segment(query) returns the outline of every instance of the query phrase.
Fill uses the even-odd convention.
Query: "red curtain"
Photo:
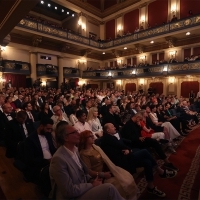
[[[136,91],[136,84],[134,83],[127,83],[125,86],[125,90],[126,94],[127,92],[131,92]]]
[[[113,61],[110,62],[110,67],[113,67]]]
[[[185,97],[183,98],[187,98],[189,97],[189,93],[190,93],[192,89],[195,94],[196,95],[199,90],[199,82],[197,81],[185,81],[181,83],[181,96]]]
[[[157,54],[152,54],[152,64],[156,64],[155,63],[157,60]]]
[[[4,73],[4,77],[5,77],[7,83],[10,79],[11,80],[12,86],[17,88],[22,87],[26,87],[26,75],[18,74],[14,74]]]
[[[137,10],[134,10],[130,12],[125,14],[124,17],[124,31],[126,34],[129,30],[130,33],[134,33],[136,28],[139,28],[139,9],[135,9]]]
[[[180,0],[180,18],[188,17],[189,15],[189,11],[191,10],[193,14],[197,14],[200,13],[200,1],[198,0]]]
[[[159,53],[159,61],[163,61],[164,59],[164,52],[160,52],[162,53]]]
[[[131,58],[128,58],[127,60],[127,64],[131,64]]]
[[[137,65],[137,57],[133,57],[132,60],[132,65]]]
[[[184,49],[184,58],[187,58],[191,56],[191,48],[187,48],[189,49]]]
[[[154,93],[163,94],[163,83],[161,82],[152,82],[151,84],[150,82],[150,87],[152,87]]]
[[[111,39],[115,39],[115,19],[112,20],[107,22],[106,25],[106,39],[110,39],[111,37]]]
[[[195,47],[193,50],[193,55],[197,56],[200,55],[200,47]]]
[[[153,27],[157,25],[162,25],[164,21],[165,24],[168,20],[167,21],[168,15],[168,0],[158,0],[153,2],[148,5],[148,22],[151,27]]]

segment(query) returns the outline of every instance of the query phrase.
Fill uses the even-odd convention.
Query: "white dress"
[[[172,139],[179,137],[180,135],[178,132],[173,126],[170,122],[163,122],[161,126],[166,128],[169,134],[170,138],[170,139],[174,140]],[[149,113],[149,115],[153,123],[156,125],[158,124],[158,118],[156,113],[151,113],[153,112]]]
[[[93,132],[100,137],[103,135],[103,130],[100,122],[98,118],[90,120],[88,122],[91,127],[92,131]]]

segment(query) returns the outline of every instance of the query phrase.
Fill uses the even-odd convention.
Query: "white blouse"
[[[100,122],[98,118],[90,120],[88,122],[91,127],[92,131],[93,132],[101,137],[103,132],[103,130]]]
[[[158,118],[156,113],[151,113],[153,112],[149,113],[149,115],[153,123],[157,125],[158,123]]]

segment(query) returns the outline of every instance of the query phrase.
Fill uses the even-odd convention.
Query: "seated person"
[[[16,114],[16,118],[8,122],[5,132],[6,132],[6,144],[7,148],[6,152],[6,156],[9,158],[15,157],[17,153],[17,146],[20,141],[24,141],[34,130],[33,122],[31,120],[27,120],[27,115],[25,111],[20,111]]]
[[[104,134],[101,141],[101,147],[102,149],[113,163],[116,165],[125,169],[131,173],[134,173],[137,167],[144,167],[144,171],[146,179],[148,183],[148,192],[156,195],[160,197],[165,197],[166,195],[165,193],[159,190],[154,186],[153,179],[153,168],[158,172],[161,178],[171,178],[175,176],[176,176],[177,172],[175,171],[170,171],[161,169],[151,155],[146,149],[140,150],[136,149],[132,149],[124,144],[124,143],[119,134],[116,133],[116,129],[113,124],[110,123],[106,123],[104,127]]]
[[[94,132],[97,137],[101,137],[103,134],[103,130],[99,119],[98,118],[98,108],[96,107],[91,107],[89,110],[88,116],[87,117],[87,121],[91,127],[92,131],[93,132]]]
[[[171,163],[170,163],[161,146],[158,142],[157,140],[147,137],[142,137],[141,132],[142,129],[139,123],[142,119],[142,116],[140,112],[138,113],[136,113],[123,127],[121,132],[122,138],[124,138],[131,141],[132,148],[147,149],[150,147],[153,148],[161,160],[162,159],[164,162],[164,167],[170,169],[178,171],[178,169]]]
[[[53,123],[52,119],[51,119],[46,118],[41,120],[40,124],[36,131],[34,131],[31,135],[26,138],[25,143],[25,161],[29,169],[28,172],[27,176],[30,181],[32,181],[36,183],[38,183],[40,172],[43,167],[47,166],[50,162],[52,157],[56,150],[55,146],[53,144],[52,133],[51,135],[53,128]]]
[[[86,114],[83,110],[79,110],[76,112],[76,116],[78,120],[78,122],[74,124],[75,129],[80,133],[86,130],[92,131],[90,126],[88,122],[86,122]],[[97,137],[95,133],[93,131],[94,138],[97,139]]]
[[[114,186],[108,183],[102,184],[102,180],[98,177],[92,180],[88,173],[87,174],[87,169],[85,165],[81,159],[76,146],[80,143],[80,135],[76,129],[72,126],[63,124],[56,129],[56,140],[59,146],[60,146],[54,155],[51,162],[49,171],[52,187],[52,194],[55,190],[55,195],[56,199],[77,199],[82,200],[91,199],[120,200],[124,200]]]
[[[92,178],[96,178],[97,176],[103,179],[104,179],[104,183],[110,183],[114,185],[118,190],[121,195],[122,196],[126,199],[132,199],[137,196],[137,187],[131,174],[128,173],[128,172],[121,168],[114,165],[101,149],[101,148],[95,145],[94,142],[94,138],[92,132],[88,131],[84,131],[80,133],[80,138],[79,149],[81,158],[88,168],[88,172],[89,174]]]
[[[178,19],[174,14],[171,20],[171,22],[177,21]]]

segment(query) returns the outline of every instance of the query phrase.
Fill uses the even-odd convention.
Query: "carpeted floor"
[[[198,198],[200,187],[200,126],[189,133],[183,140],[183,138],[178,142],[180,143],[177,148],[177,153],[174,155],[169,155],[169,159],[174,165],[180,169],[178,172],[177,176],[171,179],[161,179],[156,173],[155,176],[154,183],[160,190],[164,191],[167,195],[164,199],[173,200],[197,200]],[[146,189],[147,184],[144,178],[136,181],[140,190],[139,200],[154,199],[160,199],[160,198],[148,193]]]

